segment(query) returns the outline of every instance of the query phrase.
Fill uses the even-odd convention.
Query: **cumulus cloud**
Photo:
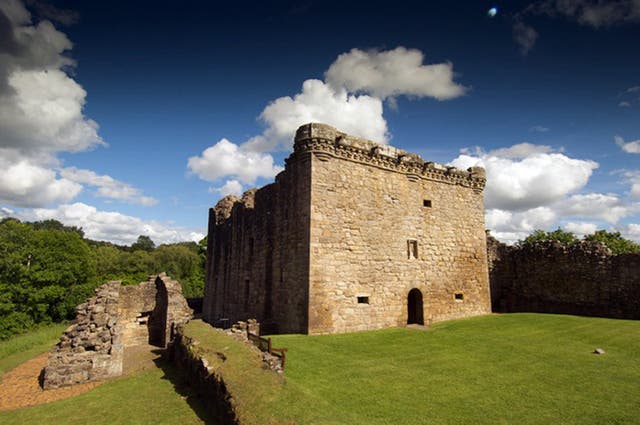
[[[233,195],[240,196],[243,192],[243,185],[237,180],[227,180],[224,185],[220,187],[214,188],[213,187],[209,188],[209,193],[216,193],[222,196]]]
[[[629,194],[630,198],[636,200],[640,200],[640,170],[628,171],[623,170],[619,172],[622,174],[625,183],[628,183],[630,186],[630,190]]]
[[[640,154],[640,140],[636,140],[631,142],[625,142],[623,138],[620,136],[616,135],[614,138],[616,144],[622,148],[622,150],[628,153]]]
[[[556,205],[556,209],[560,215],[568,217],[596,218],[611,223],[616,223],[621,219],[629,215],[633,212],[632,207],[627,204],[615,194],[586,193],[588,194],[575,194],[562,201]]]
[[[353,93],[365,93],[381,99],[403,95],[419,97],[432,97],[439,100],[447,100],[463,95],[467,88],[455,83],[452,63],[423,64],[424,55],[420,50],[398,47],[392,50],[383,51],[375,50],[364,51],[356,48],[347,53],[341,54],[325,73],[326,81],[337,90],[344,89]]]
[[[581,238],[586,235],[595,233],[598,228],[597,224],[588,222],[568,222],[563,226],[565,230],[573,233],[577,236]]]
[[[450,163],[459,168],[465,169],[472,166],[483,166],[487,173],[487,185],[485,189],[485,201],[487,209],[516,210],[525,210],[554,203],[584,187],[587,183],[592,173],[599,165],[594,161],[571,158],[561,153],[551,151],[551,147],[528,144],[518,144],[507,148],[486,152],[479,150],[475,154],[463,153]]]
[[[622,236],[638,243],[640,243],[640,223],[631,223],[620,227],[619,230],[622,234]]]
[[[0,163],[0,196],[0,200],[19,207],[32,207],[43,206],[53,202],[68,202],[81,192],[83,186],[66,178],[58,178],[55,171],[24,159],[14,162],[1,158]]]
[[[109,198],[142,205],[145,206],[154,206],[158,201],[154,198],[143,195],[141,190],[121,181],[115,179],[108,175],[99,175],[90,170],[82,169],[78,169],[74,167],[69,167],[61,170],[60,173],[62,177],[75,182],[89,185],[97,188],[96,195],[100,197]]]
[[[245,149],[225,139],[221,139],[218,143],[204,150],[200,156],[194,156],[189,158],[188,163],[188,169],[202,179],[208,181],[215,182],[226,176],[233,176],[239,181],[246,184],[253,184],[260,177],[267,178],[271,178],[281,171],[283,167],[275,166],[272,155],[253,152]]]
[[[551,230],[560,226],[581,235],[594,232],[598,224],[618,225],[621,220],[631,216],[640,210],[640,205],[615,194],[582,193],[592,173],[599,165],[594,161],[571,158],[549,146],[523,143],[486,152],[478,148],[464,150],[451,164],[462,169],[477,165],[485,167],[487,174],[487,184],[485,190],[485,217],[486,225],[498,239],[510,243],[523,239],[536,229]],[[631,197],[635,196],[640,200],[640,172],[620,171],[626,182],[632,184]]]
[[[326,123],[350,134],[385,144],[390,139],[387,123],[383,116],[383,99],[393,106],[397,96],[432,97],[441,100],[450,99],[464,94],[466,88],[453,81],[452,63],[423,64],[424,54],[418,50],[399,47],[389,51],[354,49],[339,56],[325,73],[326,81],[311,79],[304,81],[300,92],[291,96],[283,96],[269,103],[258,117],[267,126],[263,132],[238,145],[224,139],[206,149],[201,155],[189,158],[187,166],[189,170],[204,180],[215,182],[225,177],[231,178],[221,187],[209,189],[214,193],[238,191],[240,184],[253,184],[259,177],[270,178],[282,169],[274,165],[271,152],[291,150],[295,132],[301,125],[311,122]]]
[[[373,140],[382,143],[386,143],[388,138],[386,121],[383,117],[383,105],[380,99],[366,95],[352,95],[343,90],[336,90],[329,85],[319,80],[311,79],[305,81],[302,86],[302,91],[292,97],[288,96],[281,97],[268,104],[260,115],[260,120],[264,122],[267,126],[266,130],[260,135],[253,137],[243,144],[243,149],[247,151],[264,152],[291,148],[295,132],[299,126],[311,122],[322,122],[333,126],[351,134]]]
[[[23,214],[18,218],[29,220],[38,220],[55,219],[60,221],[66,225],[82,227],[86,236],[91,239],[108,241],[118,244],[129,245],[135,241],[140,234],[148,235],[155,243],[173,243],[187,240],[198,241],[204,237],[203,232],[177,227],[173,227],[154,221],[145,221],[137,217],[122,214],[118,212],[101,211],[94,207],[83,203],[62,204],[53,209],[34,209],[27,213]]]
[[[485,216],[486,227],[491,230],[491,234],[498,239],[507,243],[513,243],[524,238],[536,229],[547,228],[557,221],[557,215],[550,207],[537,207],[524,211],[511,211],[499,209],[486,209]]]
[[[533,27],[529,26],[518,20],[513,25],[512,31],[514,39],[519,46],[522,55],[526,55],[533,47],[538,37],[538,33]]]

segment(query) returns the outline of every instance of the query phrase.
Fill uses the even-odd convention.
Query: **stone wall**
[[[460,170],[424,161],[417,155],[346,135],[326,126],[310,125],[298,130],[295,149],[297,154],[310,153],[312,163],[309,316],[309,333],[347,332],[405,325],[409,318],[409,292],[414,288],[420,291],[423,306],[413,321],[426,323],[490,313],[484,225],[483,190],[485,179],[483,169]]]
[[[307,124],[297,131],[293,154],[287,158],[285,170],[276,177],[275,183],[243,194],[243,198],[227,197],[210,210],[208,255],[203,318],[213,324],[222,318],[231,323],[253,317],[260,321],[265,331],[317,333],[344,332],[403,325],[410,321],[421,323],[490,313],[483,207],[484,169],[475,168],[464,171],[424,161],[417,155],[347,135],[323,124]]]
[[[43,385],[44,389],[55,388],[118,376],[122,373],[123,348],[121,332],[118,327],[119,318],[120,282],[110,282],[96,289],[96,295],[77,307],[76,323],[70,326],[64,333],[59,342],[50,354],[45,368]]]
[[[541,242],[527,247],[507,246],[488,236],[487,240],[493,311],[499,312],[534,312],[570,314],[628,319],[640,319],[640,254],[612,255],[608,248],[599,243],[583,241],[577,244],[568,246],[557,242]]]
[[[214,325],[219,319],[225,319],[229,324],[255,317],[262,325],[266,333],[278,332],[285,333],[306,332],[308,316],[308,291],[309,231],[310,161],[303,158],[288,158],[287,171],[278,175],[275,183],[256,190],[246,191],[242,198],[231,196],[224,198],[210,211],[209,224],[205,295],[203,302],[203,319]]]
[[[177,326],[175,338],[169,346],[165,354],[166,358],[179,368],[187,380],[190,386],[203,401],[212,422],[219,425],[236,425],[240,423],[235,412],[233,399],[222,376],[210,365],[206,359],[196,353],[192,348],[195,342],[184,334],[182,327]]]
[[[191,317],[192,313],[182,295],[180,284],[164,274],[150,276],[147,282],[143,282],[136,286],[121,286],[120,282],[110,282],[95,289],[96,295],[77,307],[76,321],[64,333],[59,342],[50,353],[44,372],[43,388],[47,389],[104,379],[121,375],[123,366],[123,351],[130,346],[148,344],[165,347],[172,336],[173,330],[177,324],[186,323]]]

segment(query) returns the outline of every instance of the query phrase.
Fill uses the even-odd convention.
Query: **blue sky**
[[[600,228],[618,231],[640,242],[640,1],[547,0],[532,2],[365,2],[301,1],[255,2],[112,2],[0,0],[0,214],[28,220],[52,218],[83,227],[89,237],[129,244],[140,234],[149,234],[157,243],[201,238],[206,230],[207,209],[225,194],[270,183],[290,150],[293,129],[309,120],[325,122],[348,132],[421,154],[426,160],[466,167],[479,164],[487,168],[489,178],[485,195],[487,227],[502,240],[515,241],[537,228],[551,230],[560,226],[580,234]],[[491,6],[499,9],[495,18],[486,15]]]

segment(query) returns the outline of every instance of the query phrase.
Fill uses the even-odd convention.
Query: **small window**
[[[463,293],[455,293],[454,296],[455,300],[458,301],[463,301],[464,297]]]
[[[425,199],[424,201],[423,199],[423,206],[429,208],[433,207],[432,206],[432,201],[430,200]]]
[[[418,257],[418,244],[417,240],[408,240],[407,243],[407,253],[408,259],[417,259]]]
[[[358,304],[369,304],[369,297],[367,296],[358,296],[357,299]]]

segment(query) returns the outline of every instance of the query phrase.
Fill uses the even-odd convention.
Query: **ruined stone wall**
[[[310,162],[304,158],[289,158],[285,172],[277,176],[276,182],[257,190],[246,191],[241,199],[231,196],[224,198],[210,212],[205,294],[203,304],[203,319],[214,324],[224,318],[229,324],[250,318],[257,318],[267,332],[305,332],[307,325],[308,279],[309,196]]]
[[[309,333],[334,333],[382,328],[408,324],[408,292],[415,287],[422,292],[422,313],[425,323],[489,313],[490,309],[486,255],[483,200],[484,170],[476,169],[467,172],[424,162],[417,155],[348,136],[327,126],[313,124],[299,129],[296,139],[296,151],[312,153],[310,293]]]
[[[487,238],[493,310],[499,312],[532,312],[555,313],[630,319],[640,319],[640,254],[613,255],[604,245],[596,242],[582,242],[569,246],[556,242],[541,242],[527,247],[507,246],[490,237]]]
[[[179,324],[185,323],[191,318],[192,313],[183,297],[180,284],[164,274],[156,276],[150,276],[147,282],[143,282],[136,286],[121,286],[120,281],[110,282],[95,289],[96,295],[77,307],[76,321],[64,333],[59,342],[50,353],[44,373],[43,388],[48,389],[104,379],[121,375],[123,367],[123,352],[127,347],[149,343],[162,347],[166,346],[173,334],[173,329]]]
[[[110,282],[96,289],[96,295],[77,307],[77,314],[76,323],[71,325],[64,333],[59,342],[50,353],[45,370],[43,384],[44,389],[50,389],[119,376],[122,372],[123,347],[121,334],[117,325],[119,320],[120,282]]]

